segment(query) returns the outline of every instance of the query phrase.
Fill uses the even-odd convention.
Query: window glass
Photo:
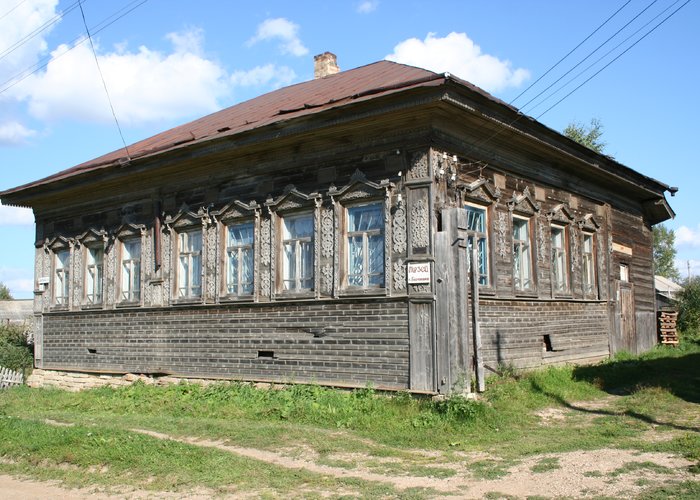
[[[567,250],[566,231],[564,227],[552,226],[551,231],[552,263],[552,283],[555,292],[565,292],[568,288],[568,261]]]
[[[384,219],[382,205],[377,203],[347,208],[347,278],[349,286],[368,288],[369,287],[384,287]]]
[[[312,290],[314,277],[313,266],[313,218],[311,214],[306,214],[295,216],[285,217],[282,221],[282,277],[284,290],[296,291],[305,290]]]
[[[529,221],[528,219],[513,218],[513,242],[514,283],[516,290],[530,290],[532,287],[532,266]]]
[[[487,209],[466,205],[467,215],[467,225],[468,245],[470,253],[473,247],[476,246],[478,257],[478,279],[479,285],[485,286],[489,285],[488,261],[488,252],[486,210]],[[467,263],[471,262],[469,257]]]
[[[104,250],[100,247],[88,247],[86,254],[86,300],[88,304],[98,304],[102,302],[103,278],[103,270]]]
[[[254,257],[254,231],[252,223],[243,223],[231,225],[227,227],[227,276],[226,283],[227,293],[231,295],[249,295],[253,293]]]
[[[59,250],[55,255],[55,272],[54,295],[55,303],[58,305],[68,305],[70,275],[70,250],[66,249],[67,250]]]
[[[201,297],[202,265],[202,234],[200,230],[195,231],[183,232],[178,234],[179,249],[178,258],[179,258],[178,273],[178,297],[182,298],[193,297]]]
[[[594,250],[593,235],[585,233],[583,234],[582,257],[582,264],[584,293],[589,294],[593,294],[595,291],[595,261]]]
[[[140,283],[141,261],[141,239],[126,240],[122,244],[121,273],[121,301],[140,301]]]

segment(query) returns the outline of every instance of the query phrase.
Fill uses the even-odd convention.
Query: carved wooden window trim
[[[570,293],[571,278],[570,273],[571,264],[569,247],[570,232],[568,226],[554,223],[550,224],[551,263],[551,274],[552,290],[555,295],[561,295]]]
[[[176,243],[175,262],[174,266],[176,270],[175,293],[176,300],[197,300],[202,298],[203,293],[204,271],[203,261],[204,257],[204,233],[201,227],[190,227],[176,232]]]
[[[72,253],[74,241],[59,236],[47,244],[51,257],[51,305],[53,310],[64,310],[70,308],[70,299],[72,290],[71,283],[73,276],[71,269],[73,262]]]
[[[126,224],[114,231],[118,249],[116,257],[115,283],[116,293],[116,302],[118,306],[138,306],[143,304],[144,270],[143,260],[144,250],[144,236],[147,229],[144,225]],[[138,245],[138,256],[133,251],[127,254],[127,248],[132,245]],[[129,278],[125,280],[125,261],[129,272]],[[128,281],[128,289],[125,290],[124,281]]]
[[[476,240],[479,263],[479,288],[488,288],[492,286],[492,274],[491,269],[492,265],[490,235],[491,218],[491,205],[487,205],[468,201],[463,204],[467,213],[467,226],[466,230],[468,241],[468,249],[470,252]],[[483,213],[483,230],[479,230],[474,224],[476,221],[469,213],[476,213],[479,211]],[[469,254],[467,259],[468,265],[471,261]],[[482,240],[484,244],[482,252],[482,246],[479,244]],[[481,270],[483,262],[483,271]]]
[[[254,200],[247,204],[240,201],[235,200],[213,214],[221,222],[219,235],[220,247],[220,257],[217,261],[218,265],[220,295],[223,300],[235,300],[247,301],[254,300],[259,284],[261,252],[260,247],[260,207]],[[249,246],[252,252],[252,260],[251,293],[230,293],[229,288],[229,236],[230,228],[241,225],[248,225],[252,225],[252,241]]]
[[[105,302],[106,282],[106,274],[105,276],[107,254],[106,249],[106,245],[108,241],[108,235],[106,231],[102,230],[98,231],[91,229],[77,238],[83,249],[82,263],[83,261],[83,274],[82,278],[83,288],[82,298],[81,299],[83,308],[99,308],[103,307]]]
[[[256,243],[256,225],[254,220],[248,219],[241,219],[224,224],[223,229],[223,263],[222,267],[223,283],[223,288],[225,296],[231,298],[252,298],[254,294],[255,288]],[[232,241],[231,237],[234,228],[248,228],[250,232],[250,240],[243,242]],[[243,260],[247,257],[250,261],[249,270],[250,276],[248,281],[243,281],[242,272],[244,268]],[[231,283],[232,274],[231,269],[231,253],[235,253],[237,259],[236,270],[235,283]],[[249,285],[249,291],[242,291],[243,285]],[[231,291],[235,284],[236,290]]]
[[[513,248],[513,287],[517,293],[531,293],[536,290],[534,257],[533,238],[533,218],[521,216],[513,214],[511,220],[512,226]],[[523,258],[527,259],[526,265],[523,265]]]
[[[286,187],[284,194],[277,199],[268,199],[265,204],[270,212],[272,219],[272,228],[274,233],[271,239],[274,245],[273,252],[274,257],[271,263],[271,271],[274,277],[274,293],[276,297],[306,298],[315,296],[318,286],[319,234],[320,229],[319,216],[319,211],[321,204],[321,196],[317,193],[303,194],[291,185]],[[286,289],[285,282],[292,281],[284,278],[288,264],[285,258],[285,242],[294,244],[295,250],[305,249],[310,252],[311,262],[310,276],[294,275],[294,289]],[[299,237],[293,237],[285,239],[286,222],[291,220],[310,217],[311,227],[310,234]],[[301,254],[295,254],[295,265],[300,264]],[[307,286],[301,287],[302,282],[306,282]]]
[[[207,228],[216,221],[209,212],[208,208],[200,207],[197,212],[191,211],[187,205],[183,205],[176,215],[165,217],[165,224],[170,234],[171,253],[170,272],[172,277],[170,294],[174,303],[198,303],[205,300],[205,286],[207,285],[205,271],[207,267],[207,255],[210,243],[207,239]],[[181,259],[182,255],[187,256],[187,279],[183,282]],[[190,241],[199,242],[199,248],[183,252],[182,247],[183,243],[189,245]],[[191,286],[195,277],[199,279],[199,286]],[[198,269],[191,269],[197,262],[198,258]],[[192,238],[193,234],[199,237]]]
[[[385,210],[383,200],[371,199],[360,203],[351,203],[343,206],[340,225],[343,243],[341,273],[341,280],[343,288],[350,293],[384,289],[386,285],[386,235]],[[372,206],[377,206],[379,213],[380,226],[376,228],[354,231],[350,231],[350,211]],[[380,277],[382,282],[374,284],[370,283],[372,273],[366,272],[366,267],[369,263],[369,238],[381,236],[381,253],[382,257]],[[353,237],[361,239],[363,265],[365,269],[359,274],[362,284],[351,284],[351,266],[350,262],[351,256],[350,241]]]
[[[582,233],[581,254],[582,258],[581,268],[583,293],[585,298],[598,298],[598,285],[597,259],[596,250],[596,234],[590,231],[584,230]]]

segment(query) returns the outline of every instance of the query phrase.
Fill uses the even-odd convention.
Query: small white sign
[[[431,277],[431,266],[430,262],[420,262],[418,263],[408,263],[407,268],[408,280],[408,284],[430,284],[431,280],[430,275]]]
[[[38,278],[38,284],[41,285],[48,285],[50,282],[50,278],[48,277],[42,277]]]

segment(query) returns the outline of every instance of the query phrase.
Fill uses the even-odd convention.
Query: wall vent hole
[[[551,340],[550,335],[547,334],[543,336],[543,340],[544,350],[547,352],[552,352],[554,351]]]
[[[260,350],[259,349],[257,358],[274,359],[274,351],[270,350]]]
[[[87,348],[88,353],[91,354],[96,354],[97,352],[98,351],[94,348]]]

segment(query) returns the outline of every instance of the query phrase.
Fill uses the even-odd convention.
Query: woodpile
[[[678,313],[677,311],[659,311],[658,315],[659,333],[659,339],[661,344],[668,345],[678,345],[677,321]]]

